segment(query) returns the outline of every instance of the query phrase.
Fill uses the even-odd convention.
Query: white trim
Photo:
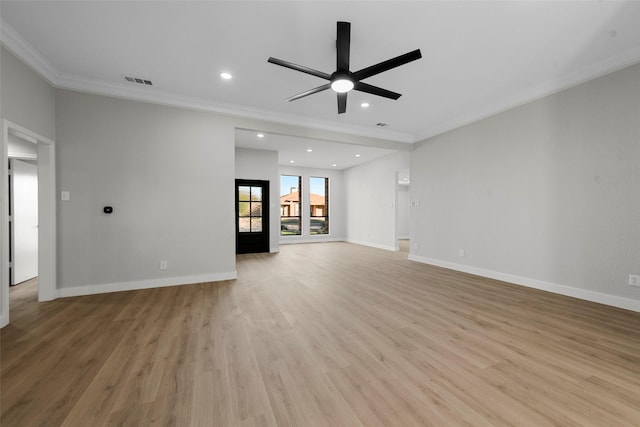
[[[414,143],[449,131],[506,111],[635,64],[640,61],[640,48],[634,48],[616,56],[584,68],[570,75],[548,81],[529,89],[525,89],[518,94],[432,127],[413,133],[374,129],[352,125],[337,124],[332,122],[244,107],[230,104],[214,103],[207,100],[180,96],[151,89],[138,88],[67,74],[60,73],[46,58],[35,49],[0,17],[0,41],[12,52],[56,87],[152,103],[226,114],[315,129],[324,130],[407,143]]]
[[[81,296],[135,290],[185,285],[208,282],[214,282],[237,279],[237,271],[229,272],[199,275],[175,277],[156,279],[114,283],[90,285],[86,286],[72,287],[58,289],[57,297],[68,297]]]
[[[31,68],[51,83],[54,87],[163,105],[224,114],[296,126],[304,126],[309,128],[406,143],[413,143],[414,139],[411,133],[378,129],[354,125],[342,124],[310,118],[229,104],[213,102],[207,99],[182,96],[149,88],[142,88],[134,87],[124,83],[118,84],[96,79],[91,79],[66,73],[61,73],[38,51],[34,48],[13,28],[0,18],[0,40],[4,46]]]
[[[215,102],[202,98],[187,97],[157,90],[152,88],[132,87],[123,83],[122,85],[95,79],[90,79],[68,74],[60,74],[56,86],[60,88],[150,103],[229,115],[233,116],[260,120],[294,126],[303,126],[307,128],[393,141],[405,143],[413,143],[414,139],[411,134],[403,132],[373,129],[355,125],[343,124],[306,117],[274,112],[260,109],[225,103]]]
[[[629,310],[637,312],[640,312],[640,300],[631,299],[578,288],[511,274],[498,272],[471,266],[425,257],[418,256],[410,254],[408,259],[413,261],[459,271],[510,283],[527,287],[546,291],[558,294]]]
[[[554,94],[625,68],[640,62],[640,47],[629,50],[621,54],[584,68],[572,74],[541,83],[532,88],[523,90],[517,94],[485,106],[474,111],[464,114],[442,123],[414,134],[414,142],[421,141],[507,111]]]
[[[9,250],[9,225],[8,210],[4,207],[8,206],[8,184],[7,180],[8,172],[8,126],[4,121],[2,139],[0,142],[1,153],[0,154],[0,205],[2,208],[0,211],[0,293],[1,300],[0,311],[0,329],[9,323],[9,262],[8,258]]]
[[[53,65],[41,54],[35,49],[9,25],[0,17],[0,40],[5,47],[53,85],[56,86],[58,79],[58,73]]]
[[[8,194],[8,187],[6,182],[8,151],[8,138],[9,132],[21,134],[37,142],[38,156],[37,162],[38,168],[38,204],[39,208],[38,253],[38,301],[48,301],[56,298],[56,261],[57,257],[56,250],[57,241],[56,236],[56,191],[55,168],[55,142],[8,120],[3,119],[3,136],[0,172],[0,178],[2,206],[7,206]],[[0,250],[0,273],[2,286],[2,304],[0,316],[0,327],[5,326],[10,321],[9,302],[9,285],[8,238],[3,238]],[[8,236],[8,213],[3,209],[0,216],[2,236]]]
[[[350,239],[348,239],[344,240],[348,243],[356,244],[369,247],[386,250],[390,251],[395,252],[397,251],[394,245],[385,245],[369,242]]]
[[[344,242],[345,240],[344,238],[336,237],[329,237],[319,236],[315,237],[305,236],[306,237],[298,236],[290,236],[285,238],[281,237],[279,241],[280,245],[295,244],[315,243],[338,242]]]

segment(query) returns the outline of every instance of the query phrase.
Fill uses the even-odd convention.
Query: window
[[[280,215],[281,221],[281,235],[302,235],[301,220],[301,211],[300,206],[301,200],[302,180],[301,176],[281,175],[281,188],[280,205],[281,211]]]
[[[314,235],[323,234],[329,234],[329,179],[324,177],[310,177],[310,234]]]
[[[262,232],[262,188],[258,186],[238,186],[238,231],[242,233]]]

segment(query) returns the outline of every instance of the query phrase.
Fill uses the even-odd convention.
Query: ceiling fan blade
[[[379,96],[396,100],[401,96],[401,94],[394,92],[375,86],[371,85],[361,82],[356,82],[354,85],[354,89],[359,91],[368,93]]]
[[[347,97],[347,92],[343,92],[345,93],[337,93],[338,110],[338,114],[341,114],[346,112]]]
[[[313,94],[326,90],[330,88],[330,84],[328,82],[327,84],[317,87],[301,93],[293,96],[286,99],[288,101],[293,101]]]
[[[355,79],[360,80],[370,77],[389,70],[413,61],[422,58],[421,51],[418,49],[399,56],[376,64],[353,73]]]
[[[319,71],[303,66],[292,63],[286,61],[271,57],[269,57],[268,62],[298,71],[318,77],[327,80],[331,80],[331,75],[323,72]]]
[[[340,20],[337,24],[337,38],[336,42],[337,56],[337,71],[342,72],[349,72],[350,52],[350,22],[340,22]]]

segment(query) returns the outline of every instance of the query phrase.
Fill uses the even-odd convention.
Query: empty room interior
[[[22,1],[0,0],[0,115],[2,119],[0,293],[0,424],[6,426],[639,426],[640,416],[640,2],[630,1]]]

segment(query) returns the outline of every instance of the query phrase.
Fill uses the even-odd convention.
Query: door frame
[[[0,199],[2,208],[0,214],[0,232],[2,243],[0,247],[0,283],[2,284],[0,292],[1,298],[0,327],[6,326],[9,322],[9,238],[9,222],[7,206],[8,200],[8,135],[12,134],[37,142],[38,188],[38,215],[39,219],[38,248],[38,301],[48,301],[57,298],[56,267],[57,254],[56,219],[55,142],[32,131],[3,118],[3,131],[0,168]]]

